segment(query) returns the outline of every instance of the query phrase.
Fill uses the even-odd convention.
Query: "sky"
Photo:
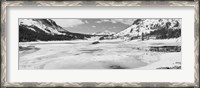
[[[67,30],[68,31],[78,33],[91,33],[102,32],[108,30],[106,31],[116,32],[116,33],[121,31],[125,29],[131,25],[134,21],[136,19],[94,19],[90,18],[92,19],[51,19],[53,20],[60,26]]]

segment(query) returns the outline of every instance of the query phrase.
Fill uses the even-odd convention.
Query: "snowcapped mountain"
[[[119,36],[117,37],[121,36],[122,37],[127,36],[131,37],[130,36],[134,37],[132,36],[141,36],[143,34],[150,34],[151,31],[159,30],[159,29],[163,28],[175,30],[177,29],[181,29],[181,20],[179,19],[137,19],[137,20],[133,22],[133,24],[129,27],[120,32],[119,32],[113,36]]]
[[[19,19],[19,41],[21,42],[32,41],[36,41],[40,40],[43,41],[60,40],[67,40],[78,39],[82,39],[90,37],[90,35],[75,33],[70,32],[66,30],[60,26],[56,24],[56,22],[50,19]]]
[[[28,27],[26,28],[35,32],[37,32],[41,31],[47,34],[48,34],[55,35],[53,34],[61,35],[65,35],[65,34],[58,31],[62,31],[66,31],[66,30],[56,24],[53,20],[49,19],[19,19],[19,25],[21,26]]]
[[[114,35],[116,33],[114,32],[113,32],[106,30],[102,32],[91,33],[93,34],[91,35]]]

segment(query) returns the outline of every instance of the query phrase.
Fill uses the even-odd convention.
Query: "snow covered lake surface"
[[[153,69],[181,69],[181,51],[170,51],[166,49],[159,51],[151,47],[168,46],[181,46],[180,40],[176,39],[166,39],[164,40],[147,40],[143,41],[139,40],[126,41],[122,40],[103,40],[96,44],[91,43],[95,41],[85,40],[62,41],[36,42],[19,42],[19,69],[22,70],[45,69],[50,69],[54,70],[58,69],[142,69],[146,70]]]

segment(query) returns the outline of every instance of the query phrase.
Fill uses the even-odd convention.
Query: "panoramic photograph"
[[[174,69],[181,69],[181,63],[182,59],[181,54],[181,30],[182,26],[180,18],[73,18],[75,19],[67,18],[25,18],[18,19],[19,29],[19,48],[18,69],[21,70],[56,70],[79,69],[122,69],[145,70]]]

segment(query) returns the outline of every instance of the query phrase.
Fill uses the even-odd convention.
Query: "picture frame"
[[[195,1],[190,0],[192,1],[2,1],[1,4],[1,59],[1,86],[2,88],[11,87],[199,87],[199,0],[193,0]],[[89,6],[87,7],[94,6],[117,6],[115,7],[122,6],[133,6],[137,7],[144,6],[161,6],[172,7],[177,6],[181,7],[186,6],[193,6],[194,8],[194,22],[194,30],[195,34],[194,38],[194,43],[195,51],[194,49],[195,58],[194,77],[194,81],[193,83],[185,82],[8,82],[7,79],[8,74],[7,67],[8,60],[7,51],[8,44],[7,43],[8,39],[6,35],[7,33],[6,28],[7,30],[7,15],[9,15],[7,9],[9,7],[17,7],[20,6],[22,7],[27,6],[38,6],[36,7],[45,6],[50,7],[59,6],[63,7],[64,6],[81,6]]]

